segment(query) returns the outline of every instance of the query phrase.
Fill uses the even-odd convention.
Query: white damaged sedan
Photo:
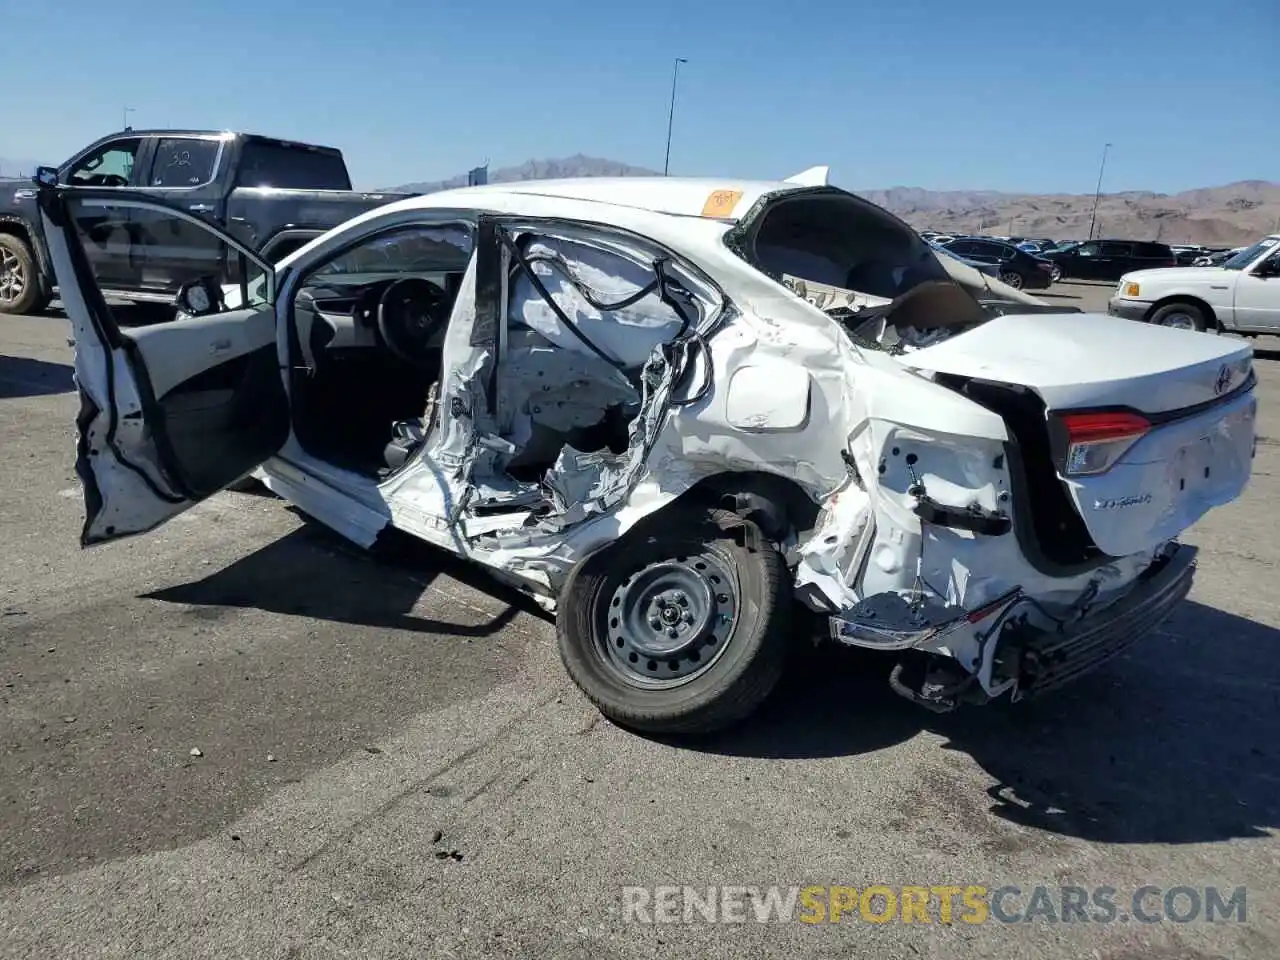
[[[637,730],[701,733],[741,720],[769,696],[793,644],[809,642],[814,613],[835,642],[887,652],[889,681],[899,693],[934,711],[1055,688],[1117,654],[1171,612],[1191,589],[1195,552],[1175,539],[1209,509],[1239,497],[1252,471],[1256,405],[1251,349],[1246,342],[1051,308],[956,263],[943,263],[903,221],[809,172],[783,183],[630,178],[489,185],[414,197],[364,213],[271,266],[234,239],[181,210],[113,191],[60,187],[47,170],[38,196],[62,298],[75,330],[85,546],[151,530],[253,471],[271,491],[365,547],[393,528],[480,564],[556,613],[560,654],[572,678],[605,715]],[[122,330],[101,296],[77,222],[107,206],[174,221],[174,235],[201,234],[217,257],[178,294],[188,316],[145,328]]]

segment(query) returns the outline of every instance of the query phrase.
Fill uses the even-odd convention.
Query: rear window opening
[[[1011,301],[992,289],[983,274],[960,263],[944,264],[943,257],[904,222],[876,205],[836,187],[817,187],[764,198],[725,239],[727,245],[750,264],[838,321],[859,347],[895,352],[930,345],[1008,313],[1064,312],[1075,308]],[[961,276],[952,275],[956,269],[966,272]]]
[[[790,277],[892,300],[927,281],[951,281],[929,246],[908,225],[871,204],[843,191],[825,189],[768,200],[761,211],[747,216],[737,238],[731,239],[742,255],[758,269],[780,281]]]

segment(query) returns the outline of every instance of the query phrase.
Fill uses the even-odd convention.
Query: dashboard
[[[387,347],[399,355],[439,346],[442,341],[451,307],[462,280],[462,273],[431,273],[407,275],[398,272],[393,274],[339,274],[314,276],[296,295],[294,308],[300,336],[315,347],[331,350]]]

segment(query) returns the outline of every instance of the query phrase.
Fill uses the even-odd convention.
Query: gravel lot
[[[1261,432],[1253,484],[1242,501],[1215,512],[1189,535],[1204,551],[1193,599],[1138,650],[1053,699],[1020,710],[986,709],[935,718],[888,692],[881,660],[840,651],[804,657],[764,713],[740,731],[698,747],[645,740],[602,722],[561,673],[550,623],[489,581],[426,549],[373,560],[265,496],[225,493],[148,536],[81,552],[77,545],[82,503],[74,475],[70,353],[61,319],[0,317],[0,955],[19,957],[700,957],[989,957],[1195,960],[1280,957],[1280,631],[1275,520],[1280,490],[1280,348],[1259,340]],[[839,924],[626,924],[619,906],[623,885],[876,885],[1115,886],[1122,904],[1138,886],[1247,887],[1246,922],[871,924],[851,914]],[[1099,307],[1111,286],[1062,284],[1045,296]]]

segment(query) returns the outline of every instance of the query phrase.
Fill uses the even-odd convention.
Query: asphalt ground
[[[488,579],[425,547],[371,558],[265,495],[223,493],[152,534],[82,552],[77,540],[83,510],[73,470],[75,409],[65,320],[0,316],[0,955],[7,957],[577,957],[985,957],[1191,960],[1280,957],[1280,583],[1275,519],[1280,495],[1280,348],[1258,340],[1262,434],[1252,484],[1241,501],[1213,512],[1187,536],[1203,553],[1193,597],[1156,634],[1099,672],[1040,704],[931,716],[890,693],[878,658],[839,650],[802,655],[764,711],[740,729],[703,744],[641,738],[604,722],[562,674],[549,621]],[[648,924],[624,913],[623,887],[791,885],[1017,887],[982,924],[928,908],[930,921],[872,923],[855,907],[834,923],[685,922]],[[1061,887],[1116,888],[1114,922],[1086,922],[1064,909]],[[1103,305],[1111,285],[1061,284],[1046,294],[1068,304]],[[1226,899],[1244,886],[1244,917],[1203,919],[1211,895]]]

